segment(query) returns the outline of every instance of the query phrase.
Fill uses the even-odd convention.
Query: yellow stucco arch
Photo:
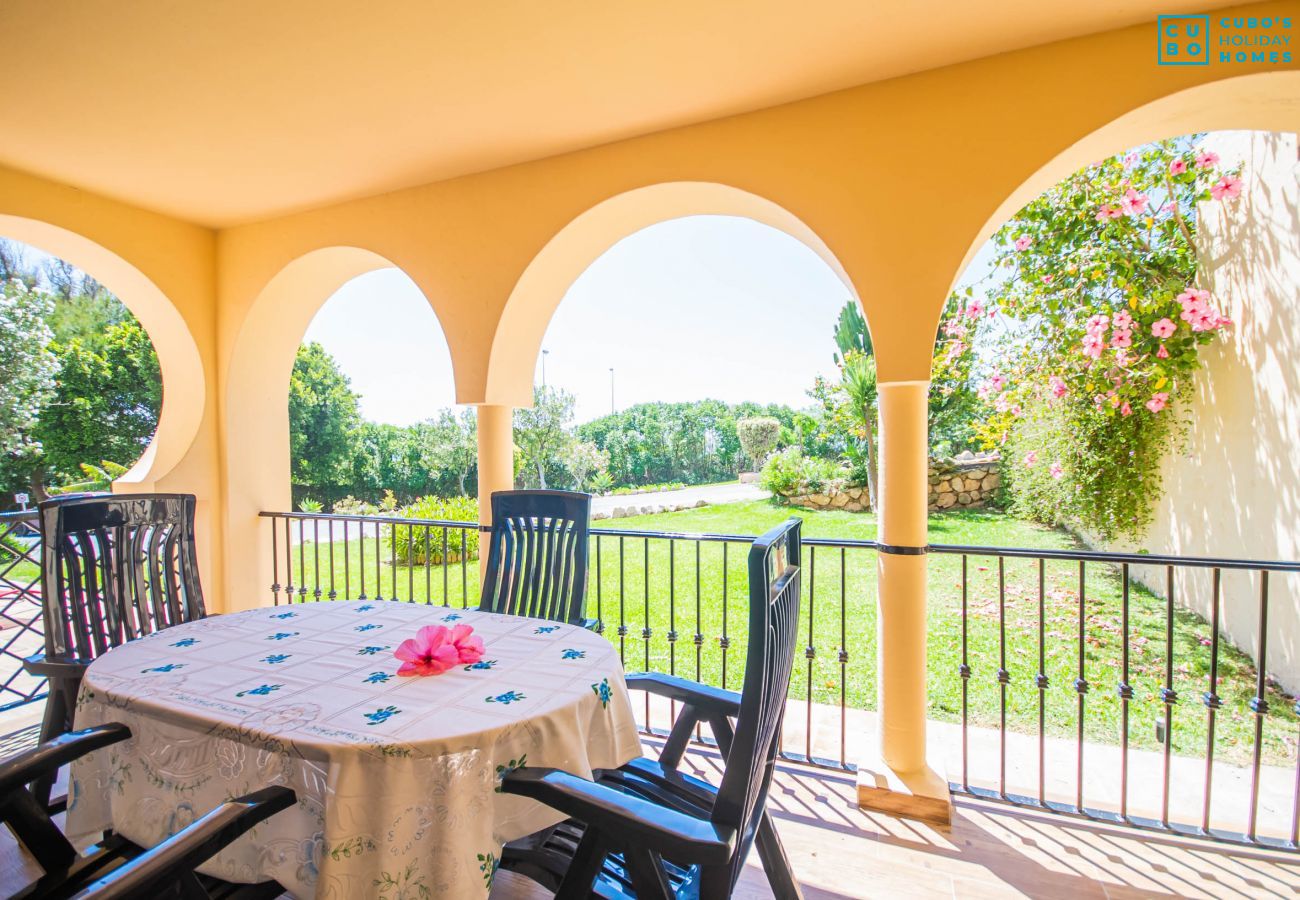
[[[856,300],[858,295],[843,266],[823,240],[807,224],[780,205],[748,191],[715,182],[680,181],[648,185],[611,196],[577,216],[551,238],[526,267],[514,287],[501,314],[491,346],[487,375],[486,404],[518,407],[531,406],[533,374],[547,326],[569,287],[594,261],[621,239],[657,223],[696,215],[722,215],[748,218],[790,235],[812,249],[836,273]]]
[[[1300,132],[1300,71],[1281,71],[1245,75],[1201,84],[1165,96],[1139,106],[1088,133],[1034,170],[992,211],[971,242],[951,281],[955,285],[986,240],[1029,202],[1065,178],[1093,162],[1145,143],[1203,131],[1246,130]]]
[[[170,473],[191,448],[203,419],[206,395],[204,367],[194,337],[175,305],[143,272],[111,250],[71,230],[31,218],[0,214],[0,235],[27,244],[78,267],[102,283],[130,309],[149,336],[158,358],[163,389],[163,401],[155,436],[131,469],[114,483],[115,490],[129,492],[153,490],[158,481]]]
[[[359,276],[378,269],[402,268],[378,252],[354,246],[332,246],[307,252],[282,267],[259,291],[233,344],[222,393],[225,457],[227,564],[245,570],[252,561],[261,561],[256,585],[270,585],[269,532],[259,525],[259,511],[291,509],[290,450],[287,391],[297,349],[315,314],[342,285]],[[227,611],[259,605],[264,596],[230,596]],[[230,584],[249,584],[247,572],[231,573]]]

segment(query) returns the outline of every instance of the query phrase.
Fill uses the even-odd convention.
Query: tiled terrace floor
[[[958,797],[952,826],[941,827],[864,812],[855,804],[855,783],[850,775],[782,764],[770,800],[782,836],[808,900],[836,900],[840,898],[1086,898],[1141,897],[1254,898],[1300,896],[1300,854],[1252,849],[1142,832]],[[37,874],[34,867],[6,832],[0,835],[0,890],[7,894]],[[755,854],[734,896],[746,900],[772,897]],[[712,750],[694,749],[685,765],[700,777],[716,780],[721,774],[720,760]],[[547,896],[528,882],[519,883],[503,872],[492,900]]]

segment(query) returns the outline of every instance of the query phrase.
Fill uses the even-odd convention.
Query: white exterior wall
[[[1204,348],[1193,396],[1183,410],[1190,418],[1187,444],[1164,461],[1164,493],[1142,546],[1152,553],[1289,561],[1300,560],[1300,178],[1296,135],[1258,132],[1221,132],[1206,139],[1227,166],[1242,164],[1243,195],[1232,203],[1206,202],[1199,211],[1200,283],[1235,323],[1226,339]],[[1271,574],[1266,670],[1293,692],[1300,690],[1300,575]],[[1258,661],[1259,577],[1255,573],[1223,572],[1222,633]],[[1177,601],[1210,618],[1211,571],[1183,570],[1174,579]],[[1141,567],[1133,574],[1164,596],[1165,570]]]

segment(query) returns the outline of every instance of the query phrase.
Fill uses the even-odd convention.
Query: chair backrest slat
[[[47,655],[92,659],[118,645],[166,627],[205,616],[194,542],[194,496],[178,494],[147,495],[84,495],[55,497],[40,504],[44,550],[42,580]]]
[[[564,491],[511,491],[492,494],[492,530],[480,610],[536,617],[576,624],[582,623],[587,575],[586,571],[591,495]]]
[[[735,886],[758,827],[770,785],[781,738],[781,728],[792,672],[801,598],[801,519],[792,518],[753,542],[748,559],[750,600],[748,644],[740,710],[730,752],[712,814],[713,822],[736,829],[739,837],[731,868],[731,884]]]

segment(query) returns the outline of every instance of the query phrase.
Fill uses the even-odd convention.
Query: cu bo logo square
[[[1157,21],[1158,39],[1158,66],[1208,66],[1210,61],[1209,40],[1209,15],[1176,15],[1172,16],[1159,16]]]

